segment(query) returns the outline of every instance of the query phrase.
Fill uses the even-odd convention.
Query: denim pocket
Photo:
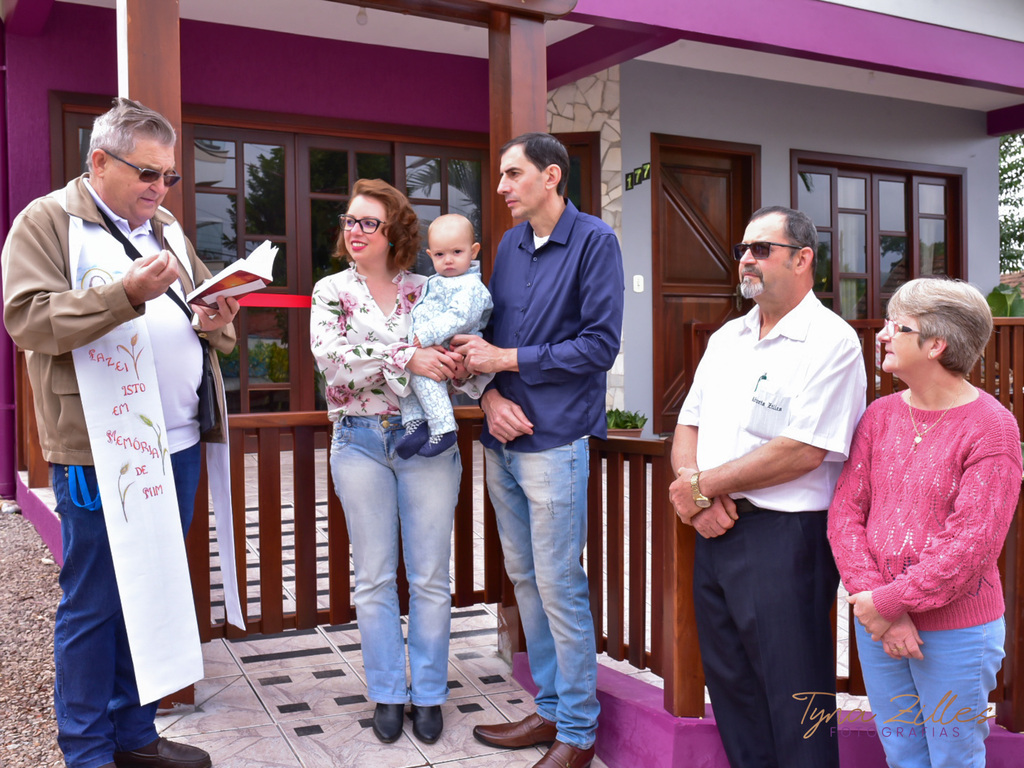
[[[347,446],[353,441],[354,428],[339,422],[335,424],[332,440],[331,448],[332,452],[344,449]]]

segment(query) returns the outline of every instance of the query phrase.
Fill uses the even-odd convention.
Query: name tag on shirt
[[[782,392],[782,387],[771,382],[766,373],[757,380],[751,393],[748,409],[747,430],[760,438],[771,439],[778,436],[789,421],[790,397]]]

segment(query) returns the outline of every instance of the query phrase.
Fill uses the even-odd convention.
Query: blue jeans
[[[535,698],[537,713],[558,725],[558,740],[579,748],[589,748],[595,740],[598,713],[596,645],[586,573],[580,561],[587,535],[587,485],[589,473],[589,451],[587,437],[566,445],[534,453],[519,452],[503,448],[485,450],[487,485],[496,514],[507,572],[513,584],[526,639],[531,672],[539,689]]]
[[[965,628],[939,631],[921,631],[923,660],[890,658],[882,649],[880,642],[874,642],[860,624],[856,622],[857,647],[875,725],[889,764],[894,768],[985,768],[986,762],[984,742],[989,733],[989,723],[985,716],[989,694],[996,684],[996,676],[1004,656],[1005,622],[1000,618],[985,624]]]
[[[56,613],[54,649],[55,667],[55,706],[59,742],[68,768],[93,768],[111,762],[115,751],[134,750],[158,738],[154,723],[158,702],[140,704],[102,508],[91,511],[75,505],[70,498],[67,466],[53,463],[51,481],[60,518],[64,562],[59,579],[63,594]],[[182,531],[186,533],[191,522],[200,468],[200,448],[199,444],[171,455]],[[94,497],[98,492],[94,467],[83,467],[88,492]]]
[[[399,416],[386,417],[344,417],[335,425],[331,454],[331,470],[335,488],[343,508],[351,544],[355,573],[355,603],[369,698],[379,704],[441,705],[447,698],[448,660],[451,620],[451,588],[449,580],[449,564],[454,513],[461,479],[461,464],[457,445],[437,456],[402,459],[395,454],[395,444],[404,434]],[[406,656],[403,641],[397,585],[400,543],[410,590],[408,640],[411,687],[406,683]]]

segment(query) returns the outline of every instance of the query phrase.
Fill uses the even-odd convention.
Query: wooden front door
[[[689,334],[683,332],[687,323],[721,323],[747,309],[751,303],[739,301],[737,292],[737,268],[730,247],[741,240],[745,226],[759,196],[759,147],[654,134],[652,138],[653,251],[652,256],[653,293],[654,405],[654,433],[671,432],[693,374],[694,351],[689,349]]]

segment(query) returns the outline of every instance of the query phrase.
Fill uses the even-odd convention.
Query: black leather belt
[[[733,499],[736,506],[736,511],[740,514],[747,514],[757,512],[779,512],[783,514],[791,514],[787,512],[776,510],[770,510],[763,508],[757,506],[744,497]],[[814,512],[827,512],[827,510],[814,510]]]

